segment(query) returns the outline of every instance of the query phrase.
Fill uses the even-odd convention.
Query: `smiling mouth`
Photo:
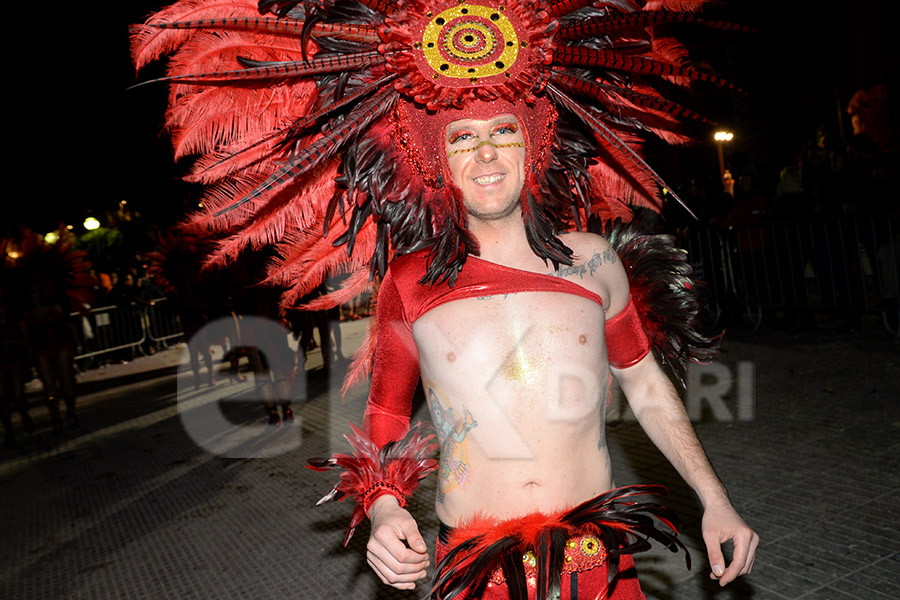
[[[474,178],[473,181],[477,184],[482,185],[486,185],[498,182],[505,178],[505,174],[493,174]]]

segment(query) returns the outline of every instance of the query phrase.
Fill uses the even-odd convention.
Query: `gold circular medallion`
[[[513,25],[501,10],[480,5],[463,3],[443,11],[432,18],[425,29],[421,43],[421,48],[427,62],[439,75],[457,79],[467,79],[471,82],[503,73],[514,64],[518,56],[520,44]]]
[[[593,536],[585,536],[581,541],[581,549],[584,555],[589,556],[594,556],[601,550],[601,543],[599,539]]]

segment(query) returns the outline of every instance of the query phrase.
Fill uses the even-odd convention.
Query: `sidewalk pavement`
[[[333,476],[303,469],[306,459],[346,448],[341,438],[349,421],[360,422],[365,389],[340,400],[341,370],[323,371],[318,351],[307,362],[306,397],[296,399],[294,425],[267,428],[251,384],[232,381],[220,371],[216,387],[194,390],[181,348],[80,376],[80,428],[52,437],[44,408],[34,405],[38,432],[19,435],[19,449],[0,449],[0,596],[14,600],[176,598],[183,599],[280,598],[414,599],[419,595],[382,586],[364,563],[367,526],[363,524],[346,549],[341,546],[350,504],[314,505],[330,488]],[[900,510],[896,501],[900,487],[900,351],[875,323],[859,333],[838,337],[826,330],[795,336],[769,331],[729,335],[720,361],[697,370],[686,399],[698,432],[736,507],[763,539],[753,573],[723,590],[710,581],[699,530],[700,508],[694,496],[620,405],[612,407],[608,437],[618,484],[662,482],[672,491],[665,501],[678,510],[695,567],[686,572],[682,557],[657,549],[637,559],[648,600],[744,599],[883,600],[900,597]],[[431,509],[436,479],[426,478],[410,505],[428,542],[433,543],[438,528]],[[365,321],[342,323],[345,356],[360,343]],[[202,424],[224,413],[224,432],[204,430]],[[427,417],[420,401],[415,418]]]

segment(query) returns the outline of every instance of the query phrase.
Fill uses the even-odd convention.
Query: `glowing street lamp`
[[[98,229],[100,227],[100,223],[95,217],[89,217],[84,220],[83,225],[86,230],[91,231]]]
[[[724,144],[732,141],[734,137],[734,133],[727,131],[717,131],[714,135],[714,139],[716,142],[718,156],[720,171],[720,177],[724,177],[725,170],[724,153],[723,146]]]
[[[734,134],[730,132],[724,131],[719,131],[715,133],[714,137],[716,141],[723,142],[728,141],[732,141]]]

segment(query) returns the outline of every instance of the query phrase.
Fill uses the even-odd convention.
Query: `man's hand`
[[[367,546],[367,561],[382,581],[387,584],[399,589],[414,589],[417,581],[426,577],[426,568],[429,563],[426,544],[419,532],[416,522],[409,512],[399,506],[398,500],[394,496],[386,495],[377,499],[370,508],[371,534]]]
[[[705,542],[712,571],[710,575],[710,579],[718,579],[720,586],[724,586],[740,576],[751,572],[760,537],[748,526],[729,503],[725,502],[705,508],[702,520],[702,534]],[[726,567],[721,545],[728,540],[733,540],[733,552],[731,564]]]

